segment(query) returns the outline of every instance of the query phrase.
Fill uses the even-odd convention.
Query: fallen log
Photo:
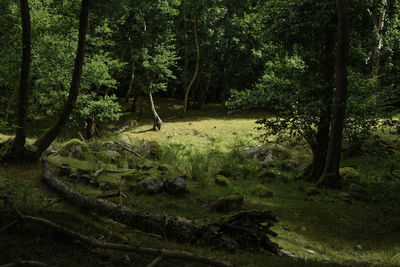
[[[33,261],[19,260],[15,262],[2,265],[0,265],[0,267],[8,267],[29,266],[45,267],[49,267],[50,266],[46,264],[41,262]]]
[[[273,233],[269,229],[277,219],[275,215],[269,211],[246,211],[240,212],[216,223],[202,225],[198,225],[185,218],[177,216],[165,214],[159,214],[144,212],[138,212],[116,204],[104,199],[93,198],[77,191],[65,184],[55,176],[49,168],[47,162],[47,155],[43,155],[42,160],[44,182],[65,200],[78,207],[110,218],[118,222],[147,233],[157,234],[169,240],[222,249],[230,251],[246,250],[256,252],[269,251],[279,255],[279,249],[278,245],[272,242],[267,235]],[[267,225],[263,224],[267,221]]]
[[[93,248],[105,249],[119,251],[139,253],[158,256],[149,266],[155,266],[163,260],[167,258],[202,263],[209,266],[232,267],[241,267],[238,265],[232,264],[228,262],[197,254],[184,251],[163,249],[158,249],[138,246],[130,244],[109,243],[96,240],[69,228],[55,223],[46,219],[22,214],[12,201],[5,197],[0,197],[0,199],[4,200],[7,204],[12,206],[12,208],[18,216],[18,220],[31,222],[40,224],[62,233],[63,233],[73,239],[78,240],[89,245]],[[16,261],[18,262],[2,265],[0,267],[19,266],[23,265],[30,266],[49,266],[40,262],[30,261]]]

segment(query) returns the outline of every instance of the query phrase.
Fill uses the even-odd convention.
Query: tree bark
[[[387,11],[387,8],[388,4],[387,0],[382,0],[382,8],[380,12],[379,16],[376,22],[374,20],[375,29],[377,32],[377,38],[375,46],[373,49],[371,57],[372,77],[375,78],[378,76],[380,67],[380,56],[383,44],[385,34],[384,31],[384,23]]]
[[[128,37],[130,44],[129,43],[130,49],[130,53],[132,64],[131,74],[130,81],[129,85],[128,90],[125,96],[126,100],[127,101],[128,101],[131,93],[135,76],[135,64],[133,56],[133,48],[132,46],[130,37]]]
[[[197,77],[199,71],[200,57],[200,51],[198,39],[197,30],[197,25],[196,18],[194,18],[193,23],[193,27],[195,39],[196,49],[196,64],[195,71],[191,80],[185,91],[184,104],[184,109],[183,113],[186,113],[188,106],[188,99],[191,88]]]
[[[336,89],[333,119],[327,156],[327,159],[324,171],[319,181],[319,186],[334,188],[341,188],[341,178],[339,172],[344,122],[347,98],[347,68],[350,42],[349,19],[348,8],[349,10],[349,4],[348,0],[336,0],[338,19],[338,46],[336,72]]]
[[[70,89],[67,101],[65,104],[61,114],[55,126],[49,130],[46,134],[36,141],[35,145],[37,148],[37,153],[38,159],[44,150],[45,151],[51,144],[59,135],[66,124],[73,109],[79,93],[80,83],[84,61],[85,54],[86,40],[86,35],[88,28],[89,10],[90,0],[82,0],[79,23],[79,33],[78,46],[76,55],[75,62]]]
[[[153,124],[153,130],[156,131],[160,131],[161,129],[162,123],[163,123],[158,114],[155,107],[152,95],[153,80],[151,78],[149,88],[149,97],[151,110],[153,118],[154,123]]]
[[[27,101],[29,82],[30,69],[31,57],[31,25],[29,7],[28,0],[20,0],[20,7],[22,22],[22,42],[23,52],[21,70],[19,91],[18,94],[18,111],[17,124],[16,135],[12,153],[15,158],[22,158],[24,154],[25,150],[26,135],[27,123],[27,109],[28,99]]]
[[[333,23],[327,24],[325,46],[324,73],[325,89],[322,98],[317,134],[316,135],[316,144],[312,147],[313,153],[313,160],[311,165],[308,169],[308,171],[305,176],[307,181],[317,182],[323,173],[325,165],[329,141],[329,133],[331,121],[332,103],[334,84],[335,60],[334,52],[335,48],[335,28]]]

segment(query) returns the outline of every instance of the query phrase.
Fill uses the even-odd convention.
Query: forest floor
[[[270,253],[255,253],[245,252],[229,253],[213,248],[196,247],[163,239],[159,236],[132,229],[89,211],[83,211],[62,200],[56,201],[59,197],[42,182],[42,168],[40,163],[25,165],[0,165],[0,194],[7,194],[24,213],[46,218],[101,240],[112,241],[127,241],[141,246],[185,250],[248,266],[400,266],[400,180],[389,175],[391,166],[395,166],[397,145],[393,136],[385,136],[387,141],[379,145],[371,143],[368,151],[345,157],[341,165],[359,173],[346,176],[342,190],[321,190],[308,183],[295,179],[310,161],[311,156],[306,144],[290,140],[282,143],[281,152],[273,150],[273,159],[266,169],[253,159],[242,156],[243,148],[258,145],[263,141],[258,138],[262,132],[255,129],[255,120],[269,114],[255,113],[228,114],[223,106],[207,105],[203,111],[189,111],[183,118],[180,103],[170,100],[159,100],[159,113],[165,122],[160,133],[151,131],[152,123],[150,116],[125,113],[118,125],[107,125],[103,137],[91,141],[92,146],[102,149],[107,142],[119,140],[122,136],[134,146],[140,147],[147,141],[158,141],[163,151],[157,160],[143,160],[140,164],[155,165],[153,169],[122,173],[105,173],[98,177],[100,188],[64,179],[72,187],[91,196],[96,196],[119,190],[126,192],[138,205],[134,210],[179,215],[195,221],[212,221],[230,213],[217,211],[213,208],[218,198],[239,192],[244,198],[243,210],[270,210],[278,216],[279,220],[271,229],[279,235],[270,238],[285,250],[291,252],[295,257],[276,256]],[[1,229],[15,218],[12,212],[3,212],[0,220],[0,265],[19,259],[40,261],[59,266],[147,266],[155,257],[138,254],[105,251],[88,247],[42,226],[21,222],[5,231]],[[132,159],[123,155],[118,157],[93,155],[87,153],[78,159],[60,153],[48,158],[54,171],[62,164],[69,164],[73,170],[82,169],[93,173],[101,168],[110,169],[127,169],[138,163],[129,163]],[[166,168],[168,176],[182,176],[186,178],[189,193],[182,196],[172,196],[166,193],[150,195],[137,193],[137,182],[146,177],[161,175],[159,166]],[[67,139],[77,137],[72,129],[54,144],[55,150],[62,150]],[[181,261],[165,260],[159,266],[199,266]],[[216,175],[222,175],[228,179],[229,186],[220,186],[214,183]],[[366,191],[355,195],[348,191],[349,184],[357,184]],[[117,198],[112,200],[130,207],[128,203]],[[10,136],[0,135],[0,142],[5,140]],[[259,194],[256,188],[264,190],[267,194]],[[147,114],[148,107],[144,104],[143,108]],[[120,179],[133,176],[132,180]]]

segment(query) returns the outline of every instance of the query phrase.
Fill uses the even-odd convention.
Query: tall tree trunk
[[[188,38],[187,25],[186,8],[186,4],[184,0],[183,7],[183,12],[184,32],[184,53],[183,58],[184,60],[184,64],[182,72],[182,91],[185,92],[187,84],[187,73],[189,61],[188,56]],[[175,93],[175,89],[174,88],[172,98],[174,98],[176,91]]]
[[[66,124],[73,109],[79,93],[80,83],[84,61],[86,42],[86,34],[88,29],[88,25],[89,11],[90,0],[82,0],[79,23],[79,34],[78,45],[75,62],[69,94],[67,101],[64,106],[63,110],[56,125],[52,128],[42,137],[36,141],[35,145],[37,149],[38,156],[49,147],[54,140],[58,137],[61,131]]]
[[[384,23],[387,11],[387,8],[388,4],[387,0],[382,0],[382,7],[378,18],[377,21],[374,21],[375,29],[377,32],[377,38],[375,46],[373,49],[371,57],[372,77],[375,78],[378,76],[380,67],[380,56],[383,44],[385,34],[384,31]]]
[[[151,110],[153,117],[153,122],[154,120],[153,126],[153,130],[156,131],[160,131],[161,129],[162,123],[163,123],[158,114],[155,107],[152,95],[153,80],[151,78],[149,88],[149,97]]]
[[[337,188],[341,188],[341,179],[339,172],[344,122],[347,98],[347,68],[349,52],[349,41],[350,37],[349,26],[349,16],[348,12],[349,6],[349,0],[336,0],[338,19],[338,46],[336,72],[336,86],[335,103],[333,116],[333,120],[330,137],[327,159],[324,171],[319,181],[319,185],[324,187]]]
[[[196,49],[196,64],[195,71],[191,80],[189,84],[186,89],[185,93],[184,104],[184,109],[183,113],[186,113],[188,105],[188,99],[191,88],[197,77],[199,69],[200,59],[200,51],[197,32],[197,27],[196,18],[194,18],[193,23],[193,27],[195,39]]]
[[[131,74],[129,86],[127,92],[125,96],[126,101],[128,101],[131,93],[135,76],[135,64],[133,56],[133,48],[131,43],[130,44],[130,53],[132,64]],[[128,36],[129,41],[131,42],[130,36],[129,38]]]
[[[318,127],[316,138],[316,143],[313,147],[313,160],[305,176],[307,181],[317,182],[323,173],[325,165],[329,141],[329,133],[331,121],[332,103],[334,83],[335,59],[334,51],[335,49],[335,28],[333,22],[327,26],[326,33],[325,47],[324,72],[325,89],[322,98]]]
[[[27,125],[27,107],[28,101],[27,101],[29,82],[30,69],[31,57],[31,27],[29,7],[28,0],[20,0],[20,7],[22,22],[22,42],[23,52],[21,69],[19,90],[18,93],[18,107],[17,124],[16,135],[12,153],[15,158],[22,158],[25,151],[26,133]]]

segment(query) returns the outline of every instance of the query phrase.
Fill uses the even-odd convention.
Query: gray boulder
[[[162,192],[164,183],[162,179],[157,177],[149,177],[139,182],[138,189],[140,193],[151,194],[156,194]]]
[[[188,192],[186,185],[186,181],[183,179],[179,177],[168,177],[164,182],[163,186],[163,190],[167,193],[175,196],[182,195]]]

